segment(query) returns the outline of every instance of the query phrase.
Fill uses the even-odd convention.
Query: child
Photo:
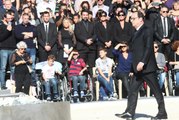
[[[47,64],[42,68],[43,78],[45,82],[45,92],[47,97],[47,101],[50,101],[51,99],[51,94],[50,87],[52,83],[53,91],[54,99],[60,100],[59,99],[58,91],[57,88],[57,83],[58,85],[57,80],[55,77],[55,73],[59,74],[60,76],[61,72],[61,67],[59,70],[59,67],[54,65],[55,57],[54,55],[49,55],[47,60]]]
[[[77,98],[78,94],[78,81],[80,81],[80,90],[81,92],[80,91],[81,95],[80,93],[81,99],[84,95],[85,85],[85,77],[83,72],[87,69],[86,66],[86,65],[83,59],[81,58],[77,58],[79,57],[79,53],[75,50],[73,50],[70,55],[68,59],[69,64],[70,62],[69,76],[72,80],[73,82],[74,96],[76,96]]]

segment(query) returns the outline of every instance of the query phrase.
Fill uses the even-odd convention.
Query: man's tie
[[[46,36],[46,44],[48,44],[48,26],[46,24],[45,28]]]
[[[166,28],[166,19],[167,18],[163,17],[163,31],[164,35],[163,33],[164,37],[167,37]]]

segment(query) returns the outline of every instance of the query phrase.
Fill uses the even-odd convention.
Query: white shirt
[[[107,13],[108,16],[109,11],[109,7],[105,5],[100,6],[96,5],[97,6],[94,6],[92,10],[93,14],[93,18],[97,17],[96,16],[97,11],[101,9]]]
[[[101,69],[103,73],[108,73],[110,69],[111,69],[114,62],[113,61],[111,58],[106,57],[105,59],[98,58],[96,61],[96,67]]]
[[[167,37],[168,35],[168,21],[166,16],[165,18],[165,25],[166,29],[165,27],[166,33],[166,35],[163,34],[163,37]],[[164,28],[164,17],[162,16],[161,15],[162,25]],[[164,31],[163,32],[164,34]]]

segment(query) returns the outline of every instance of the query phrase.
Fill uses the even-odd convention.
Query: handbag
[[[28,69],[29,73],[32,73],[33,72],[32,67],[26,64]]]

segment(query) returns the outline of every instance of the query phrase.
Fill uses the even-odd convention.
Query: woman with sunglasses
[[[116,83],[119,78],[121,80],[122,80],[123,83],[127,91],[128,94],[129,92],[130,87],[129,84],[129,77],[132,76],[132,73],[130,73],[132,62],[132,54],[133,53],[129,52],[129,48],[127,42],[123,41],[122,42],[116,45],[112,52],[115,58],[116,56],[117,60],[117,66],[115,71],[116,73],[115,80]],[[117,90],[118,88],[116,87],[117,92],[119,90]],[[117,83],[116,84],[115,82],[116,86],[117,86]]]
[[[24,92],[25,94],[29,94],[29,90],[31,82],[31,76],[28,66],[32,64],[32,59],[31,61],[30,57],[25,51],[27,47],[26,43],[22,41],[18,43],[17,44],[17,49],[14,53],[13,52],[10,60],[10,64],[13,66],[15,66],[14,77],[15,75],[16,88],[15,92],[17,93],[18,92]],[[22,88],[24,85],[24,91]]]
[[[103,11],[99,13],[99,21],[100,22],[96,23],[96,32],[98,40],[98,48],[106,48],[107,52],[107,56],[111,58],[113,57],[112,52],[112,47],[113,49],[112,44],[113,44],[112,41],[112,28],[110,22],[108,22],[107,15],[108,14],[104,11]]]
[[[158,46],[159,43],[155,41],[154,42],[154,51],[157,64],[158,68],[157,72],[158,76],[160,89],[164,88],[163,87],[166,75],[164,68],[165,69],[166,62],[165,57],[163,53],[158,52],[159,48],[159,44]]]

